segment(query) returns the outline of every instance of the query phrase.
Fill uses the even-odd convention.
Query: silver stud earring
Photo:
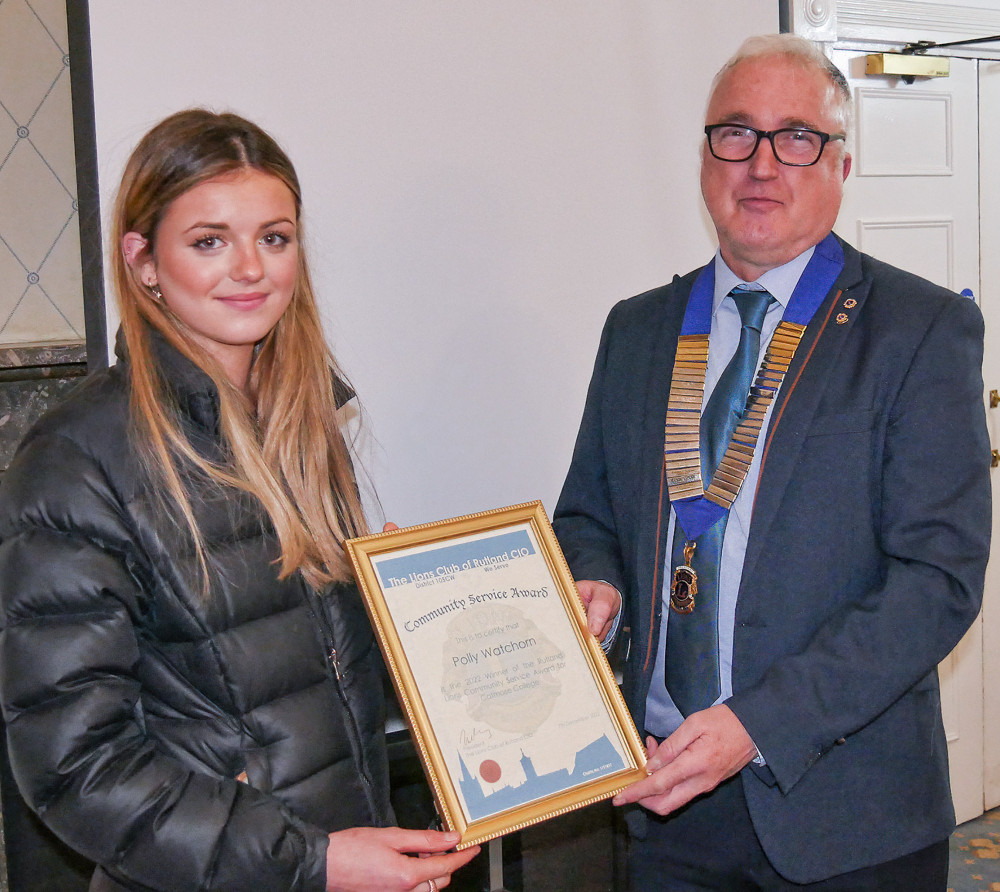
[[[162,301],[162,292],[157,283],[153,282],[147,286],[149,289],[154,299],[158,301]]]

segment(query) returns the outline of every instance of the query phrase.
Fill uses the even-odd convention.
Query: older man
[[[809,42],[785,35],[750,39],[717,76],[707,111],[701,177],[703,196],[719,238],[719,251],[709,265],[613,308],[604,331],[570,471],[556,511],[555,527],[588,608],[590,628],[602,638],[627,627],[631,644],[624,665],[624,692],[638,727],[648,733],[649,776],[616,797],[628,807],[630,876],[633,889],[945,890],[948,838],[954,825],[936,668],[976,617],[980,606],[990,527],[988,455],[981,381],[983,322],[974,303],[854,250],[831,234],[852,160],[845,145],[850,116],[850,92],[840,72]]]

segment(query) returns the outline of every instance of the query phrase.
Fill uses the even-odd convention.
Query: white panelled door
[[[898,78],[865,76],[865,55],[857,51],[837,50],[832,58],[848,77],[854,94],[856,119],[852,171],[835,231],[861,250],[958,292],[964,291],[980,300],[978,60],[952,58],[949,78],[919,79],[908,85]],[[941,664],[942,704],[951,765],[952,791],[959,823],[977,816],[984,810],[983,626],[980,618],[952,654]]]

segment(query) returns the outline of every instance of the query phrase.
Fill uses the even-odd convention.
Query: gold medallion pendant
[[[684,564],[677,566],[674,572],[670,590],[670,608],[681,614],[688,614],[693,611],[695,604],[695,596],[698,590],[697,583],[697,573],[690,564],[697,544],[692,541],[686,541],[684,547]]]

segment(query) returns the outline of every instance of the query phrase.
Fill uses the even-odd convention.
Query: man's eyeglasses
[[[750,159],[756,151],[762,138],[770,141],[776,160],[785,165],[801,167],[814,165],[818,162],[828,141],[845,140],[845,134],[831,134],[804,128],[784,128],[771,131],[760,130],[744,125],[723,123],[705,126],[705,131],[711,153],[717,159],[729,162],[741,162]]]

